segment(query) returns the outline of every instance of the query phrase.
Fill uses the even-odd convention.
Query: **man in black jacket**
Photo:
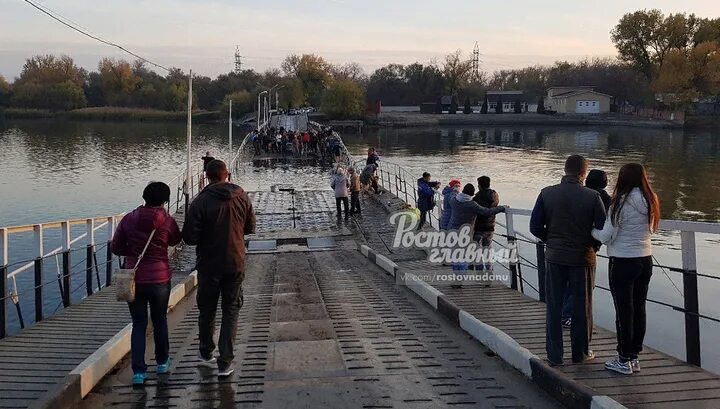
[[[589,348],[593,327],[592,312],[592,296],[596,259],[594,243],[591,233],[593,227],[600,228],[604,225],[606,215],[604,206],[597,192],[582,185],[588,168],[588,163],[581,155],[571,155],[565,163],[565,174],[560,184],[544,188],[538,197],[532,212],[530,223],[530,232],[546,244],[546,344],[547,358],[551,365],[561,365],[563,361],[563,345],[561,319],[563,295],[569,285],[573,300],[571,332],[572,362],[578,363],[594,358],[594,354]]]
[[[477,216],[474,227],[474,235],[473,240],[482,246],[484,255],[488,256],[492,248],[495,226],[495,216]],[[478,185],[478,191],[472,199],[482,207],[493,208],[499,206],[499,196],[496,191],[490,188],[491,179],[487,176],[482,176],[477,179]],[[492,263],[489,259],[483,262],[474,266],[475,271],[485,271],[485,278],[487,278],[487,273],[493,271]],[[484,280],[481,285],[489,286],[491,282]]]
[[[238,314],[243,302],[242,290],[245,268],[245,235],[255,233],[255,216],[250,199],[241,187],[227,182],[228,172],[226,164],[219,160],[214,160],[208,164],[206,171],[210,184],[200,192],[189,207],[182,232],[185,243],[196,246],[198,279],[197,302],[199,313],[199,355],[204,364],[211,364],[217,361],[218,377],[228,377],[234,370],[234,357],[233,348],[238,322]],[[218,344],[219,356],[216,361],[212,354],[216,347],[213,338],[218,299],[222,295],[222,321]]]

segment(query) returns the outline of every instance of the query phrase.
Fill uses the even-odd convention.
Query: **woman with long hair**
[[[616,327],[618,343],[618,356],[605,363],[605,369],[628,375],[640,371],[638,356],[642,349],[646,328],[646,300],[653,267],[650,235],[658,230],[660,219],[660,204],[649,183],[645,168],[639,163],[628,163],[620,169],[605,225],[602,230],[593,229],[592,236],[606,245],[609,258],[609,283],[616,311]]]

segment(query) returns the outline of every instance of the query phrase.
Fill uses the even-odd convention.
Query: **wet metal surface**
[[[236,348],[237,372],[227,380],[218,381],[215,368],[199,368],[197,356],[197,311],[193,306],[171,332],[174,366],[172,375],[158,379],[153,373],[145,389],[133,389],[130,385],[130,371],[126,366],[116,375],[105,380],[85,403],[87,408],[99,405],[116,408],[247,408],[316,408],[323,407],[366,408],[509,407],[556,408],[558,404],[497,358],[488,356],[486,350],[402,287],[394,286],[393,281],[355,250],[337,250],[322,252],[259,254],[248,256],[244,306],[241,311]]]

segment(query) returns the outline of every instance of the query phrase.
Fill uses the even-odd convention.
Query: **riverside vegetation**
[[[594,85],[597,91],[613,95],[616,104],[671,109],[685,109],[696,100],[717,100],[720,93],[720,18],[706,19],[684,13],[664,15],[660,10],[643,10],[626,14],[610,32],[610,37],[619,52],[617,58],[587,59],[576,62],[559,61],[550,66],[534,66],[473,75],[471,59],[460,50],[450,53],[440,62],[386,65],[367,75],[358,63],[333,64],[315,54],[288,55],[279,67],[259,73],[251,69],[220,75],[213,79],[205,76],[194,76],[194,108],[207,118],[225,118],[230,99],[237,119],[253,111],[258,93],[277,83],[284,109],[314,105],[332,118],[359,118],[365,114],[366,101],[381,101],[386,105],[417,105],[423,102],[434,102],[442,95],[455,95],[467,105],[481,102],[487,90],[523,90],[528,99],[540,98],[549,86],[587,84]],[[182,120],[187,103],[187,74],[173,67],[164,76],[152,71],[141,61],[132,62],[107,58],[99,62],[97,71],[90,72],[78,67],[70,56],[39,55],[28,58],[19,76],[10,83],[0,76],[0,108],[8,117],[43,117],[60,115],[83,119],[135,119]]]

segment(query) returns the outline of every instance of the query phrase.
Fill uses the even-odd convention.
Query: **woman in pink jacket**
[[[168,373],[171,365],[169,354],[169,340],[167,320],[167,310],[169,301],[171,272],[169,264],[168,247],[177,245],[181,240],[181,233],[175,220],[164,208],[164,204],[170,200],[170,187],[163,182],[151,182],[143,191],[144,205],[124,216],[117,228],[111,244],[112,253],[125,257],[124,268],[133,268],[138,263],[138,259],[149,239],[149,245],[137,268],[135,277],[136,287],[135,300],[128,303],[133,323],[131,338],[133,385],[143,385],[147,376],[147,367],[145,363],[146,331],[148,320],[148,304],[154,329],[155,355],[157,365],[156,372],[162,374]]]

